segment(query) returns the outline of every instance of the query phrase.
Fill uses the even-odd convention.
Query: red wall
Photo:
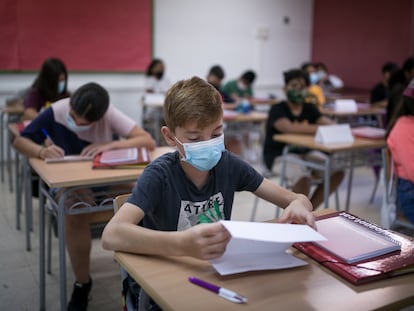
[[[414,1],[410,0],[368,0],[364,1],[356,0],[339,1],[329,0],[314,0],[314,25],[312,43],[312,60],[316,62],[320,61],[326,64],[330,73],[336,74],[344,80],[345,87],[369,89],[381,79],[381,66],[386,61],[394,61],[401,65],[410,54],[414,38],[412,28],[413,11]]]

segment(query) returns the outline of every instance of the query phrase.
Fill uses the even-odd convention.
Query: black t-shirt
[[[370,92],[370,103],[373,103],[387,99],[388,99],[388,90],[386,86],[382,83],[380,82],[374,86]]]
[[[283,143],[275,142],[272,137],[276,134],[280,134],[283,133],[279,131],[274,127],[274,123],[278,120],[282,118],[286,118],[293,122],[299,122],[308,121],[309,124],[316,124],[318,120],[322,115],[316,105],[307,103],[303,104],[303,108],[301,114],[297,116],[293,115],[286,101],[284,101],[277,104],[273,105],[269,111],[268,118],[266,124],[266,135],[264,145],[263,154],[264,162],[269,170],[273,166],[273,162],[276,157],[282,154],[285,144]]]

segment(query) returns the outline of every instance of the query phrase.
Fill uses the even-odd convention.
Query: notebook
[[[385,240],[389,240],[399,244],[400,249],[389,252],[385,252],[381,255],[371,253],[368,258],[362,259],[363,257],[357,258],[355,262],[349,263],[340,256],[352,258],[355,255],[343,254],[336,250],[338,254],[334,253],[335,249],[327,250],[328,247],[322,247],[320,242],[302,243],[295,243],[293,246],[324,266],[353,284],[358,285],[403,274],[414,272],[414,242],[413,238],[399,234],[390,230],[383,229],[375,224],[371,223],[349,213],[343,212],[335,212],[317,218],[318,231],[329,239],[333,240],[332,235],[332,231],[323,233],[319,231],[327,229],[322,221],[325,219],[344,218],[344,221],[351,221],[365,230],[361,232],[358,238],[346,235],[345,238],[349,247],[352,243],[356,250],[362,242],[370,240],[362,232],[368,232],[372,231],[379,236],[386,236]],[[343,223],[341,219],[334,230],[342,230]],[[369,253],[372,251],[366,248],[364,253]],[[339,244],[336,247],[340,248]]]
[[[93,160],[93,169],[118,168],[140,168],[144,167],[152,161],[150,150],[144,147],[137,148],[133,147],[134,148],[127,148],[112,150],[105,151],[97,155]]]
[[[358,220],[351,215],[342,212],[339,216],[321,219],[316,222],[318,230],[323,236],[327,237],[327,241],[314,242],[318,245],[347,263],[354,263],[373,258],[396,251],[401,249],[400,243],[392,238],[383,230],[362,220]]]
[[[137,160],[138,156],[138,149],[136,148],[123,148],[125,149],[120,149],[104,151],[101,156],[100,161],[103,164],[113,164],[130,162],[134,162]]]
[[[362,127],[356,127],[351,130],[353,135],[358,137],[374,139],[383,139],[385,136],[385,131],[384,129],[366,126]]]

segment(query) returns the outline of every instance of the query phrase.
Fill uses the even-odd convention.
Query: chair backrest
[[[126,201],[127,199],[130,195],[130,193],[126,193],[128,194],[124,194],[116,196],[113,201],[114,213],[116,213],[119,209]]]

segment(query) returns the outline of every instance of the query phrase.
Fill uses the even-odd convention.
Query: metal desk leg
[[[25,205],[26,235],[26,250],[29,251],[31,250],[31,244],[30,235],[32,224],[31,225],[32,215],[32,196],[31,175],[31,171],[30,166],[28,162],[28,157],[24,157],[24,168],[25,192]],[[40,190],[40,185],[39,188]]]
[[[15,187],[16,191],[15,196],[15,205],[16,205],[15,209],[16,213],[16,229],[20,231],[20,224],[21,204],[21,199],[23,187],[22,186],[22,182],[24,179],[22,175],[21,177],[20,163],[20,159],[19,154],[17,151],[15,154],[15,173],[16,177],[15,182]]]
[[[67,306],[66,305],[67,298],[66,297],[67,284],[66,283],[66,264],[65,241],[65,226],[64,222],[65,218],[65,205],[67,194],[65,190],[59,199],[59,204],[57,212],[58,231],[59,249],[59,260],[60,282],[60,298],[61,310],[66,310]]]
[[[4,172],[4,166],[6,165],[4,161],[4,114],[3,110],[0,115],[0,143],[1,149],[0,153],[1,169],[1,182],[3,183],[5,179]]]
[[[331,167],[331,155],[330,155],[326,158],[325,162],[324,181],[324,207],[325,209],[329,208],[329,199],[330,187]]]
[[[44,183],[40,178],[39,183],[39,291],[40,295],[39,300],[39,306],[40,310],[45,310],[45,237],[44,222],[45,224],[44,217],[44,197],[43,193]]]
[[[9,191],[12,192],[13,192],[13,174],[12,169],[10,164],[11,160],[11,137],[10,132],[7,128],[6,133],[7,159],[6,161],[9,178]],[[9,124],[9,119],[7,118],[6,126],[7,125]]]
[[[353,178],[354,162],[354,154],[352,151],[351,155],[350,164],[349,174],[348,185],[346,203],[346,210],[348,213],[349,209],[350,200],[352,185]]]
[[[282,157],[282,163],[280,179],[280,184],[282,187],[286,187],[286,174],[287,156],[289,149],[290,148],[286,145],[283,150]]]

